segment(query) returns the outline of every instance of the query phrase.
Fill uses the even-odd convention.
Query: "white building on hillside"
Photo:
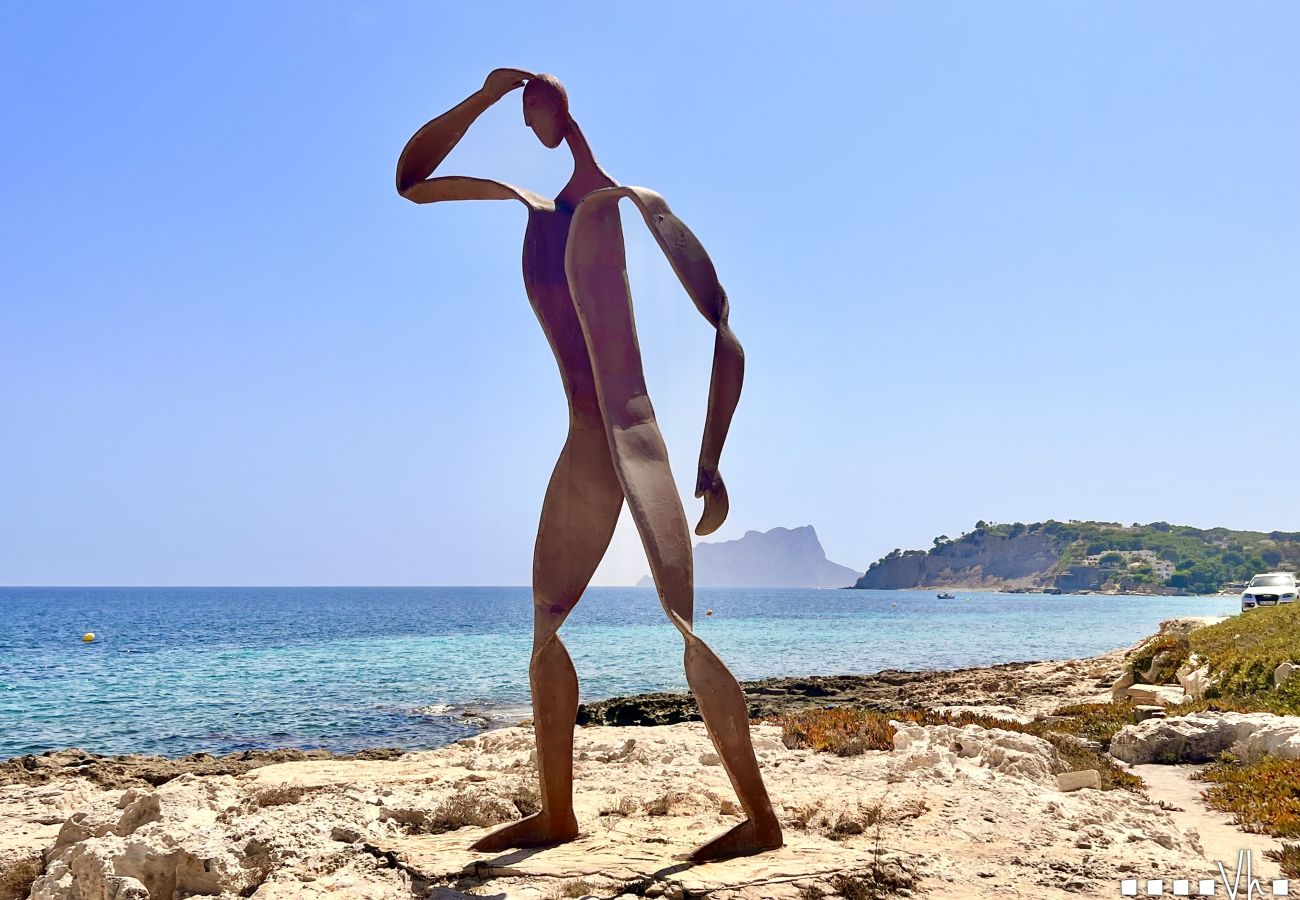
[[[1103,551],[1102,553],[1090,555],[1085,558],[1085,564],[1091,566],[1098,566],[1101,558],[1111,553],[1117,553],[1123,558],[1126,564],[1137,562],[1149,563],[1154,565],[1158,558],[1155,551],[1147,550],[1120,550],[1118,551]]]

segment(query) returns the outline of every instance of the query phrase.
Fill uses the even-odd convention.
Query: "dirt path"
[[[1222,861],[1230,876],[1236,869],[1239,850],[1251,850],[1253,875],[1262,881],[1284,877],[1277,864],[1265,857],[1265,851],[1281,847],[1279,841],[1266,835],[1242,831],[1232,823],[1232,815],[1210,808],[1200,796],[1207,784],[1191,777],[1204,766],[1147,764],[1130,767],[1131,771],[1146,781],[1147,793],[1153,801],[1166,803],[1184,811],[1173,813],[1180,826],[1198,831],[1206,857],[1212,866],[1217,861]]]

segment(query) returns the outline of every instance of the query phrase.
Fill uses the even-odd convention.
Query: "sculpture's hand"
[[[723,523],[728,515],[729,503],[727,491],[722,478],[715,466],[701,466],[698,472],[695,496],[704,498],[704,509],[700,520],[695,529],[697,535],[704,536],[716,531]]]
[[[499,100],[511,91],[524,85],[525,81],[535,76],[531,73],[518,69],[508,68],[499,68],[492,71],[485,80],[482,91],[493,103]]]

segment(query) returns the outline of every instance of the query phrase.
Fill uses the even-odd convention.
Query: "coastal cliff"
[[[928,587],[953,587],[995,589],[1045,586],[1049,579],[1048,575],[1062,558],[1061,542],[1046,534],[1021,534],[1014,537],[979,531],[955,541],[938,544],[929,551],[897,551],[874,563],[855,584],[855,588],[892,590]]]
[[[1300,533],[1276,531],[1266,533],[1218,528],[1205,529],[1162,522],[1125,526],[1117,523],[1051,520],[1034,524],[977,522],[974,530],[955,539],[940,535],[929,550],[895,550],[873,563],[853,587],[867,589],[955,588],[1001,590],[1056,588],[1068,592],[1087,591],[1155,593],[1210,593],[1231,588],[1259,573],[1276,570],[1300,570]]]
[[[828,560],[812,525],[793,528],[776,527],[766,532],[749,531],[739,540],[697,544],[694,551],[696,585],[702,587],[770,587],[837,588],[852,586],[861,572]],[[638,586],[653,586],[653,581],[647,576],[638,581]]]

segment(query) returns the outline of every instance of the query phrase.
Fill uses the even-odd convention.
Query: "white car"
[[[1254,576],[1241,596],[1241,606],[1243,611],[1254,608],[1294,602],[1297,597],[1297,585],[1295,575],[1288,573],[1269,573]]]

